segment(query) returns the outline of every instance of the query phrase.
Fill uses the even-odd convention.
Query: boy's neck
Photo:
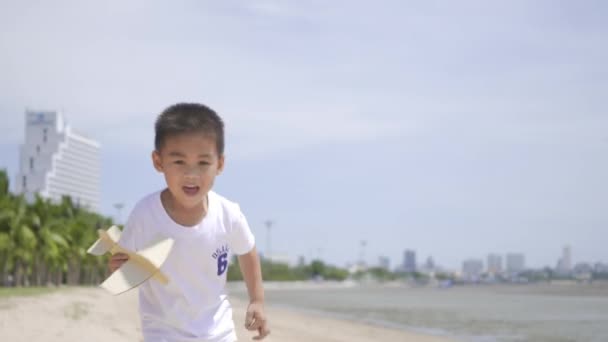
[[[183,207],[176,201],[174,197],[168,189],[166,189],[161,192],[161,202],[165,210],[172,220],[181,225],[190,227],[196,225],[201,222],[208,212],[208,193],[203,199],[200,205],[190,208]]]

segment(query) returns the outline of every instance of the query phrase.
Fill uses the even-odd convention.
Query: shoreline
[[[282,316],[287,313],[300,315],[321,320],[333,320],[360,326],[368,326],[380,329],[386,329],[398,331],[407,334],[419,334],[427,337],[440,338],[444,341],[461,341],[458,337],[453,335],[446,331],[438,329],[410,326],[386,320],[378,319],[362,319],[346,314],[307,308],[299,308],[290,304],[272,304],[267,309],[279,314]],[[245,308],[247,302],[242,298],[233,296],[228,297],[236,316],[237,313],[235,308]]]
[[[119,296],[111,296],[101,289],[94,287],[74,287],[35,296],[18,296],[0,297],[0,333],[6,340],[36,342],[60,342],[80,341],[86,337],[87,341],[142,341],[141,331],[137,307],[137,291],[130,291]],[[390,328],[366,322],[361,323],[329,316],[323,316],[268,304],[266,310],[272,334],[263,341],[318,342],[328,342],[347,341],[356,342],[391,341],[447,342],[456,340],[447,337],[430,335],[423,332]],[[254,334],[244,329],[244,321],[246,302],[234,295],[230,295],[229,299],[233,307],[233,315],[239,341],[250,341]]]
[[[370,342],[379,340],[433,342],[454,342],[461,341],[444,332],[432,329],[416,328],[379,320],[367,321],[344,315],[318,310],[297,308],[287,305],[270,305],[266,309],[273,337],[270,341],[294,341],[298,342],[311,341],[329,342],[340,341]],[[239,341],[249,340],[247,336],[253,336],[251,332],[247,331],[238,324],[245,319],[238,319],[239,315],[244,316],[246,302],[233,296],[229,299],[233,307],[233,313]],[[301,332],[310,327],[315,327],[301,336],[295,336],[290,332],[295,330]],[[275,317],[281,317],[278,323]],[[319,330],[325,333],[320,334]],[[287,319],[288,324],[284,324]]]

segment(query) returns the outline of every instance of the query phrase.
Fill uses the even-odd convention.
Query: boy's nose
[[[187,177],[194,178],[198,178],[200,173],[200,171],[198,167],[194,166],[193,167],[189,167],[185,170],[185,174],[183,174]]]

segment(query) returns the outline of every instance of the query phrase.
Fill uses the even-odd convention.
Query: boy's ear
[[[218,162],[218,169],[217,173],[218,175],[221,174],[224,168],[225,162],[225,158],[223,154],[219,157]]]
[[[152,161],[155,169],[159,172],[163,172],[162,164],[161,159],[160,153],[156,150],[155,149],[152,153]]]

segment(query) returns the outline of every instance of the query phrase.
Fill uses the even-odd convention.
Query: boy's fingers
[[[265,329],[266,325],[266,319],[264,318],[258,319],[260,318],[256,319],[255,320],[252,325],[247,329],[252,330],[258,330]]]
[[[257,319],[253,321],[253,323],[247,326],[247,329],[251,331],[259,330],[262,324],[262,321],[258,319]]]
[[[127,260],[129,258],[128,254],[124,253],[117,253],[112,256],[112,259],[117,260]]]
[[[113,255],[112,255],[111,259],[110,259],[108,267],[111,272],[113,272],[124,264],[129,259],[129,255],[124,253],[117,253]]]
[[[270,334],[270,330],[267,328],[265,324],[258,330],[260,335],[253,337],[253,340],[261,340],[263,339]]]
[[[254,322],[254,316],[253,312],[247,311],[246,314],[245,322],[245,326],[246,328],[251,330],[250,328]]]

